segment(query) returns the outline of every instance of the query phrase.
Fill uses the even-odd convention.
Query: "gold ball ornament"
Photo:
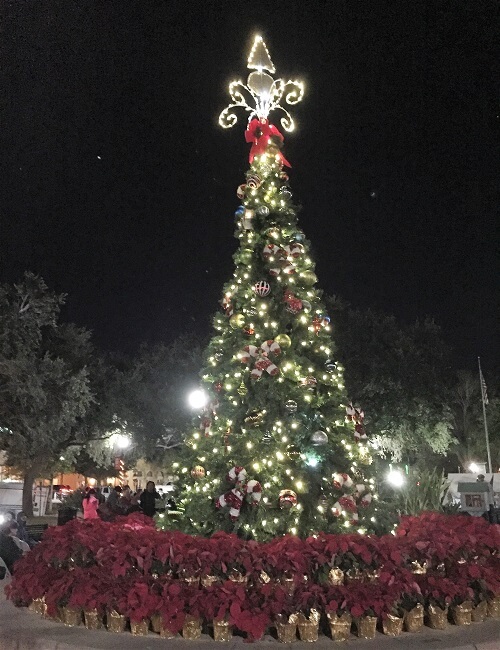
[[[234,330],[242,328],[245,322],[245,319],[243,315],[238,313],[232,315],[229,320],[230,327]]]
[[[257,428],[263,423],[264,419],[264,414],[262,411],[254,410],[249,413],[244,419],[245,424],[250,428]]]
[[[191,470],[191,476],[194,478],[203,478],[205,475],[205,468],[200,465],[196,465],[198,466],[194,466]]]
[[[312,286],[317,282],[317,278],[316,274],[312,271],[308,270],[304,270],[300,275],[300,279],[306,287],[307,286]]]
[[[266,237],[273,239],[278,239],[280,235],[280,231],[278,227],[274,226],[272,226],[267,229],[265,233]]]
[[[288,349],[291,345],[291,337],[286,334],[278,334],[274,339],[277,344],[283,349]]]

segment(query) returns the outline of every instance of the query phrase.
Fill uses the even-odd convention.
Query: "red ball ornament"
[[[297,496],[295,492],[291,490],[281,490],[279,494],[278,500],[280,508],[288,510],[297,505]]]
[[[256,283],[253,288],[254,292],[261,297],[265,297],[266,296],[270,293],[271,289],[270,285],[268,282],[264,281],[259,281],[261,282]]]
[[[243,329],[244,334],[247,336],[253,336],[255,333],[255,329],[251,327],[247,327]]]
[[[312,326],[316,334],[318,334],[321,329],[322,325],[322,319],[319,317],[315,317],[312,321]]]
[[[222,391],[223,385],[221,381],[218,381],[214,383],[213,387],[215,391],[215,392],[219,393]]]

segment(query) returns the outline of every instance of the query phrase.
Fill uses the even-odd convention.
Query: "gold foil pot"
[[[355,619],[355,622],[357,630],[357,637],[364,639],[371,639],[375,638],[376,632],[377,621],[377,617],[371,616],[366,615]]]
[[[275,623],[278,639],[281,643],[291,643],[295,641],[297,637],[297,626],[298,614],[293,614],[288,617],[279,614],[276,618]]]
[[[349,613],[345,612],[340,616],[333,612],[328,612],[327,616],[330,628],[332,639],[337,642],[348,640],[350,635],[352,619],[351,615]]]
[[[136,636],[147,636],[149,632],[150,620],[148,619],[143,619],[140,621],[130,621],[131,633]]]
[[[472,606],[473,606],[471,601],[464,601],[462,604],[451,606],[451,614],[453,621],[456,625],[470,625],[472,621]]]
[[[40,612],[42,616],[42,617],[46,618],[48,617],[47,610],[47,605],[45,601],[45,597],[42,597],[40,600]]]
[[[483,622],[487,618],[488,614],[488,605],[487,601],[480,601],[477,606],[472,609],[471,617],[473,622]]]
[[[398,636],[401,634],[403,627],[403,618],[401,618],[391,614],[387,614],[387,618],[383,619],[382,623],[383,633],[389,636]]]
[[[488,616],[492,618],[500,618],[500,597],[496,597],[488,601]]]
[[[363,581],[364,576],[362,571],[358,569],[350,569],[346,572],[345,576],[346,580],[346,584],[351,584]]]
[[[159,634],[162,626],[162,618],[161,614],[157,613],[156,613],[151,616],[151,627],[153,631],[154,632]]]
[[[287,574],[282,577],[281,576],[280,582],[289,596],[292,596],[295,590],[295,582],[293,577]]]
[[[365,582],[373,583],[377,582],[380,576],[380,570],[378,569],[367,569],[363,572],[364,574]]]
[[[190,615],[186,615],[184,623],[182,630],[182,634],[185,639],[194,640],[200,638],[201,634],[201,619]]]
[[[420,630],[423,626],[424,622],[424,609],[421,604],[417,604],[415,607],[405,613],[404,618],[404,627],[405,631],[410,632],[416,632]]]
[[[112,632],[117,633],[121,633],[125,631],[127,620],[125,616],[120,614],[115,610],[112,610],[107,612],[107,629]]]
[[[200,582],[200,578],[196,576],[183,576],[183,578],[184,582],[191,586],[198,586]]]
[[[176,637],[176,634],[174,633],[169,629],[163,625],[161,625],[159,634],[161,638],[172,639]]]
[[[44,597],[40,597],[35,599],[34,599],[29,606],[29,610],[37,614],[41,615],[45,615],[46,611],[46,608],[45,601]]]
[[[72,627],[80,625],[82,621],[82,613],[81,609],[77,609],[71,608],[66,606],[61,608],[62,610],[61,615],[61,619],[64,625]]]
[[[170,639],[175,638],[176,634],[172,632],[163,624],[163,619],[160,613],[156,613],[151,616],[151,626],[152,630],[160,635],[160,637]]]
[[[264,571],[261,571],[259,577],[260,581],[265,584],[268,584],[271,580],[270,576]]]
[[[98,609],[94,609],[90,610],[84,610],[84,619],[85,627],[90,630],[95,630],[103,628],[103,616],[99,614]]]
[[[439,629],[441,630],[447,627],[448,606],[444,610],[439,607],[433,605],[429,605],[427,609],[426,621],[427,625],[433,629]]]
[[[344,584],[344,572],[340,568],[336,567],[329,570],[328,577],[328,581],[330,585],[336,586]]]
[[[297,628],[297,624],[287,623],[280,623],[276,622],[275,624],[278,638],[279,641],[285,643],[291,643],[296,640]]]
[[[427,564],[425,561],[421,564],[417,561],[412,561],[411,564],[411,569],[413,574],[419,575],[423,575],[427,573]]]
[[[444,577],[446,576],[446,565],[442,562],[436,566],[436,571],[439,576]]]
[[[213,623],[214,640],[218,642],[229,642],[232,637],[232,627],[227,620],[215,620],[214,618]]]
[[[218,577],[213,575],[203,575],[201,578],[201,585],[204,587],[209,587],[218,582]]]
[[[309,620],[305,615],[301,613],[298,616],[298,628],[301,641],[306,642],[314,642],[318,640],[319,626],[320,614],[316,610],[312,609],[309,618]]]
[[[240,583],[242,584],[247,583],[248,579],[249,578],[245,575],[241,574],[241,572],[237,571],[232,571],[230,575],[229,576],[229,580],[230,580],[236,583]]]

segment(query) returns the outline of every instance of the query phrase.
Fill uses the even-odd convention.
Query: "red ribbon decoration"
[[[264,154],[265,153],[272,136],[278,137],[282,143],[284,139],[283,136],[277,128],[266,120],[262,121],[253,118],[249,124],[245,134],[246,143],[252,143],[252,145],[249,156],[249,162],[252,163],[255,156]],[[292,167],[280,151],[278,153],[282,164],[288,167]]]

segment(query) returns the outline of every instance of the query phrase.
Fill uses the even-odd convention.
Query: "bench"
[[[45,531],[48,527],[47,523],[42,524],[28,524],[26,527],[29,537],[35,541],[40,541]]]

